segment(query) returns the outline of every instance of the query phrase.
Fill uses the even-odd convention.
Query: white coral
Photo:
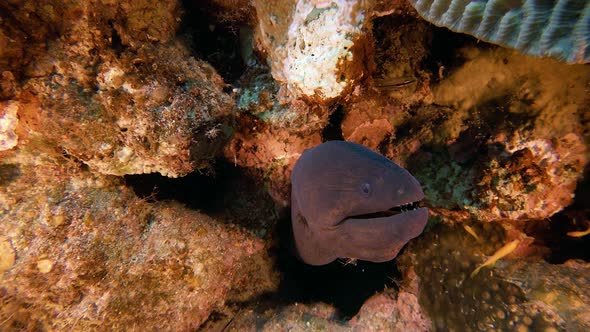
[[[16,146],[18,142],[18,137],[15,131],[18,124],[17,111],[17,102],[9,102],[7,103],[0,104],[0,151],[8,150]]]
[[[353,61],[353,54],[351,50],[355,41],[362,32],[365,16],[363,10],[365,1],[339,0],[331,1],[329,6],[323,1],[298,0],[288,32],[286,43],[282,46],[283,50],[276,50],[285,54],[279,68],[273,68],[273,75],[276,79],[287,83],[287,88],[293,96],[312,96],[316,95],[324,99],[338,97],[353,80],[347,77],[341,77],[340,73],[347,63]]]

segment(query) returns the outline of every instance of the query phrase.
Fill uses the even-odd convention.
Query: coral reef
[[[174,2],[159,6],[140,1],[115,5],[83,3],[70,6],[60,4],[61,16],[75,16],[68,26],[60,27],[59,35],[46,43],[46,53],[25,55],[30,62],[14,76],[24,77],[13,104],[3,106],[8,110],[16,108],[22,121],[21,144],[34,151],[37,145],[47,143],[58,147],[101,173],[117,175],[157,172],[169,176],[181,176],[197,169],[206,168],[230,131],[228,125],[233,108],[232,99],[223,92],[224,83],[211,66],[192,57],[184,44],[172,38],[177,26],[178,5]],[[17,27],[28,24],[27,16],[19,10],[17,16],[7,22]],[[45,12],[42,6],[31,3],[31,10]],[[101,12],[100,20],[91,12]],[[50,25],[52,20],[43,23]]]
[[[585,91],[590,73],[586,67],[561,64],[553,60],[527,57],[508,50],[476,47],[469,39],[456,42],[458,54],[450,58],[435,59],[428,49],[434,46],[435,30],[410,15],[393,15],[374,19],[372,34],[367,33],[364,38],[375,39],[372,79],[367,86],[356,86],[341,107],[342,121],[332,125],[341,127],[342,138],[369,146],[409,169],[423,183],[431,207],[439,216],[459,221],[477,217],[482,220],[547,218],[572,203],[574,191],[588,161],[585,132],[587,124],[584,113],[590,102]],[[310,116],[309,104],[300,100],[284,104],[280,102],[281,85],[277,86],[264,70],[258,70],[240,91],[238,117],[250,125],[246,128],[237,127],[235,139],[225,153],[229,160],[235,158],[237,164],[258,170],[262,173],[278,201],[284,204],[287,184],[285,172],[276,174],[277,153],[265,152],[272,142],[286,134],[284,155],[297,157],[303,149],[313,146],[310,141],[298,149],[295,142],[302,133],[319,135],[328,124],[309,119],[307,123],[297,121]],[[236,146],[263,147],[259,152],[250,150],[255,156],[236,152]],[[253,127],[262,132],[244,137]],[[251,122],[271,124],[262,129]],[[286,168],[287,174],[294,163],[288,162]],[[326,109],[335,114],[334,107]]]
[[[587,258],[588,237],[567,235],[588,229],[590,67],[522,54],[547,55],[573,62],[588,62],[587,33],[588,6],[579,2],[555,2],[544,12],[495,0],[462,2],[469,11],[454,17],[457,1],[353,0],[310,0],[266,1],[224,0],[151,2],[143,0],[56,1],[0,0],[0,330],[197,330],[391,330],[588,330],[587,263],[570,259]],[[351,266],[350,260],[313,271],[290,255],[293,236],[281,228],[289,224],[290,176],[295,163],[305,150],[331,139],[360,143],[409,170],[422,185],[431,217],[422,236],[410,242],[393,263]],[[492,266],[472,271],[507,243],[515,243],[515,250]],[[344,274],[344,266],[353,271],[336,297],[320,288]],[[432,25],[427,20],[511,46],[514,51]],[[509,26],[527,33],[492,35],[488,27]],[[480,28],[468,26],[475,14],[485,18]],[[310,294],[293,294],[306,289],[309,276],[314,278]],[[347,307],[340,299],[353,297]]]
[[[563,61],[574,63],[583,63],[590,62],[590,40],[588,22],[590,15],[590,7],[586,1],[559,1],[554,3],[540,4],[532,1],[514,2],[503,0],[464,1],[442,0],[431,1],[409,0],[424,18],[438,25],[443,26],[455,31],[469,33],[483,40],[509,47],[514,48],[524,53],[540,56],[551,56]]]
[[[76,171],[77,165],[44,165],[44,173],[36,172],[38,166],[2,166],[3,174],[13,174],[3,179],[0,196],[0,271],[4,272],[0,282],[1,320],[3,329],[90,329],[107,330],[133,326],[140,329],[184,330],[198,327],[212,311],[221,307],[226,300],[240,300],[276,288],[276,277],[271,267],[263,242],[251,234],[205,215],[173,203],[149,203],[138,198],[117,179]]]
[[[471,216],[481,220],[547,218],[572,203],[576,186],[588,162],[588,152],[585,141],[587,124],[584,113],[590,103],[585,89],[590,73],[587,67],[562,65],[551,60],[533,59],[504,50],[489,51],[465,50],[469,60],[449,77],[433,87],[434,103],[444,107],[430,108],[424,117],[434,117],[437,112],[443,123],[436,124],[437,131],[422,128],[419,137],[422,151],[415,152],[414,172],[427,188],[434,207],[440,206],[453,211],[453,218],[465,219]]]

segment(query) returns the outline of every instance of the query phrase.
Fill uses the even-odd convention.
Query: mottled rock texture
[[[178,330],[188,330],[198,327],[212,311],[218,309],[228,300],[242,300],[273,289],[276,282],[263,242],[253,235],[222,221],[172,203],[149,203],[138,198],[116,178],[97,176],[78,170],[77,164],[43,165],[40,173],[37,165],[16,165],[4,164],[0,168],[2,183],[0,187],[0,313],[2,329],[79,330],[109,330],[123,328]]]
[[[0,207],[0,330],[98,330],[137,329],[188,330],[196,328],[227,301],[243,301],[276,287],[276,276],[267,253],[267,244],[258,237],[220,217],[214,218],[172,202],[150,203],[137,197],[121,177],[107,176],[155,172],[174,177],[210,167],[210,162],[227,138],[234,107],[233,99],[223,91],[226,85],[212,66],[194,57],[188,41],[177,35],[183,11],[180,2],[155,3],[135,0],[123,2],[103,1],[4,1],[0,3]]]
[[[324,103],[349,93],[354,83],[363,77],[365,70],[365,54],[368,50],[367,39],[365,35],[368,30],[369,14],[372,5],[371,1],[336,0],[332,1],[310,0],[288,1],[254,1],[257,13],[256,40],[269,57],[269,61],[274,79],[283,84],[282,96],[287,100],[305,98]]]
[[[467,62],[433,87],[434,107],[425,108],[414,119],[439,122],[428,129],[428,122],[415,126],[421,131],[413,138],[405,139],[406,142],[419,142],[421,151],[415,151],[413,164],[416,176],[423,181],[435,209],[442,208],[453,214],[453,218],[467,218],[471,215],[480,220],[517,219],[539,219],[549,217],[572,203],[577,182],[581,180],[588,161],[587,137],[588,127],[587,112],[590,100],[585,87],[590,79],[589,67],[580,65],[564,65],[552,60],[531,58],[502,49],[487,51],[465,49]]]
[[[295,100],[282,104],[278,102],[279,85],[273,80],[268,67],[260,65],[256,65],[244,74],[241,89],[237,101],[238,110],[236,116],[235,132],[229,144],[225,146],[224,155],[228,160],[250,171],[252,175],[264,182],[270,194],[281,208],[287,206],[290,199],[290,175],[292,167],[303,151],[322,142],[322,132],[329,122],[329,108],[321,105],[317,105],[301,100]]]
[[[491,223],[469,225],[477,239],[460,225],[451,226],[441,225],[411,244],[400,263],[406,274],[413,274],[417,276],[416,288],[421,306],[432,320],[434,330],[460,329],[466,331],[488,331],[507,330],[530,331],[546,330],[557,331],[585,331],[590,323],[587,313],[588,299],[586,287],[588,279],[588,264],[572,261],[562,265],[551,265],[537,258],[523,259],[516,250],[494,266],[483,268],[478,274],[471,276],[472,270],[516,235],[522,246],[528,241],[512,232],[507,232],[499,225]]]
[[[357,315],[347,322],[337,317],[334,307],[323,303],[313,304],[313,305],[297,303],[279,308],[272,308],[264,311],[247,309],[236,312],[229,312],[221,319],[204,325],[204,329],[214,330],[221,329],[228,331],[275,331],[279,330],[302,331],[417,331],[429,331],[431,323],[422,310],[415,295],[404,291],[397,293],[393,291],[386,291],[370,297],[360,310]]]
[[[159,4],[140,1],[122,2],[36,2],[30,1],[19,10],[11,4],[4,4],[5,10],[14,12],[2,21],[0,27],[5,35],[16,29],[14,49],[21,49],[21,66],[13,67],[17,61],[7,61],[0,70],[20,79],[17,88],[2,90],[13,98],[13,103],[2,105],[6,109],[16,108],[22,121],[18,130],[21,144],[32,151],[40,144],[51,144],[82,161],[100,173],[118,175],[158,172],[164,175],[174,177],[207,167],[229,132],[227,125],[233,110],[232,99],[222,91],[224,83],[211,66],[193,57],[183,41],[174,37],[180,18],[180,5],[175,1]],[[39,25],[39,29],[29,31],[31,25]]]
[[[559,223],[581,230],[586,228],[584,173],[589,161],[590,67],[531,57],[436,27],[420,18],[410,2],[399,0],[333,0],[262,1],[228,0],[155,2],[143,0],[114,1],[0,0],[0,329],[63,330],[191,330],[224,314],[220,330],[287,329],[386,330],[471,329],[587,329],[587,317],[575,308],[587,308],[586,297],[574,300],[580,289],[563,290],[587,268],[583,265],[548,266],[538,260],[501,262],[471,279],[467,276],[500,246],[516,238],[524,241],[507,260],[559,251],[561,262],[577,253],[563,249],[567,238]],[[295,304],[293,299],[271,298],[269,306],[258,295],[277,288],[275,265],[269,256],[283,239],[277,235],[277,221],[288,206],[291,168],[305,149],[334,138],[362,143],[408,169],[422,184],[433,219],[424,236],[414,241],[399,257],[403,272],[399,290],[385,290],[371,297],[352,320],[345,321],[330,304],[317,303]],[[208,215],[173,202],[153,202],[159,193],[140,200],[122,176],[154,172],[179,178],[197,171],[212,170],[215,156],[240,169],[244,182],[214,187],[227,193],[223,213]],[[483,241],[474,240],[457,222],[486,221],[473,227]],[[551,225],[543,235],[529,230],[539,218]],[[550,277],[560,282],[548,294],[538,291]]]

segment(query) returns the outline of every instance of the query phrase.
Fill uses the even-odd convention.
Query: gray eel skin
[[[341,141],[330,141],[304,151],[294,167],[291,176],[292,185],[291,206],[292,225],[297,253],[304,262],[311,265],[321,265],[329,263],[338,258],[358,259],[375,262],[383,262],[395,258],[402,247],[410,240],[416,237],[423,231],[428,219],[428,209],[417,207],[417,202],[425,198],[419,182],[406,170],[386,158],[359,144]]]

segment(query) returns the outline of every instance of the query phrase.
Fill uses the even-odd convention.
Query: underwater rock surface
[[[587,31],[588,3],[583,1],[551,3],[546,15],[523,15],[529,8],[504,7],[506,23],[522,14],[523,39],[504,37],[515,50],[484,42],[498,36],[473,34],[482,40],[434,26],[450,2],[391,0],[314,0],[270,1],[223,0],[150,2],[145,0],[110,1],[0,0],[0,329],[77,330],[145,329],[242,331],[292,329],[436,331],[441,330],[587,330],[589,305],[585,289],[588,263],[571,259],[587,259],[590,193],[588,183],[590,128],[590,67],[520,53],[557,56],[571,62],[587,62]],[[330,140],[344,140],[361,144],[409,170],[421,184],[431,216],[422,236],[410,241],[394,261],[368,267],[335,262],[335,271],[352,271],[349,286],[333,298],[321,293],[292,295],[300,289],[305,269],[289,267],[289,237],[280,228],[289,224],[290,174],[304,150]],[[465,21],[481,16],[484,33],[500,1],[473,1]],[[514,251],[470,277],[474,270],[506,244],[519,242]],[[325,283],[335,283],[319,269],[315,275]],[[337,301],[357,293],[353,306]],[[572,3],[580,7],[577,12],[567,10]]]
[[[221,308],[226,300],[238,300],[275,289],[276,277],[262,241],[249,233],[203,214],[171,202],[150,203],[138,198],[117,179],[76,171],[76,165],[46,165],[41,175],[33,165],[21,165],[10,171],[6,165],[1,166],[3,183],[0,187],[0,290],[2,329],[30,329],[53,330],[74,329],[109,330],[124,326],[144,329],[185,330],[197,328],[214,310]]]
[[[431,323],[422,310],[415,295],[408,292],[395,293],[386,291],[375,295],[368,299],[356,316],[347,322],[337,318],[336,312],[332,306],[321,303],[311,305],[298,303],[284,307],[268,309],[261,313],[259,310],[244,310],[237,312],[228,312],[226,316],[214,322],[209,322],[203,326],[204,330],[226,329],[224,331],[271,331],[284,330],[307,331],[320,331],[325,330],[334,331],[430,331]]]
[[[11,92],[12,102],[1,106],[6,110],[17,108],[21,122],[17,130],[20,143],[25,149],[38,150],[40,145],[51,145],[82,161],[93,169],[104,174],[122,175],[158,172],[167,176],[177,177],[207,167],[229,132],[227,125],[234,107],[231,98],[222,91],[224,82],[210,65],[192,57],[183,42],[173,38],[178,26],[179,4],[175,2],[160,5],[137,2],[116,4],[82,2],[43,4],[28,2],[22,11],[15,10],[8,3],[4,8],[16,13],[1,22],[5,30],[17,29],[31,23],[29,15],[49,15],[34,23],[50,29],[40,36],[14,35],[26,60],[20,67],[10,68],[16,61],[0,69],[18,78],[18,84],[13,84]],[[45,32],[40,28],[30,34]],[[61,16],[71,18],[60,22]],[[65,26],[56,26],[58,21]]]
[[[372,2],[364,0],[358,1],[343,0],[325,1],[266,1],[254,1],[257,15],[256,40],[267,54],[274,79],[282,83],[281,94],[285,100],[307,98],[322,103],[332,100],[350,92],[352,85],[364,75],[365,67],[365,53],[368,46],[365,36]]]

